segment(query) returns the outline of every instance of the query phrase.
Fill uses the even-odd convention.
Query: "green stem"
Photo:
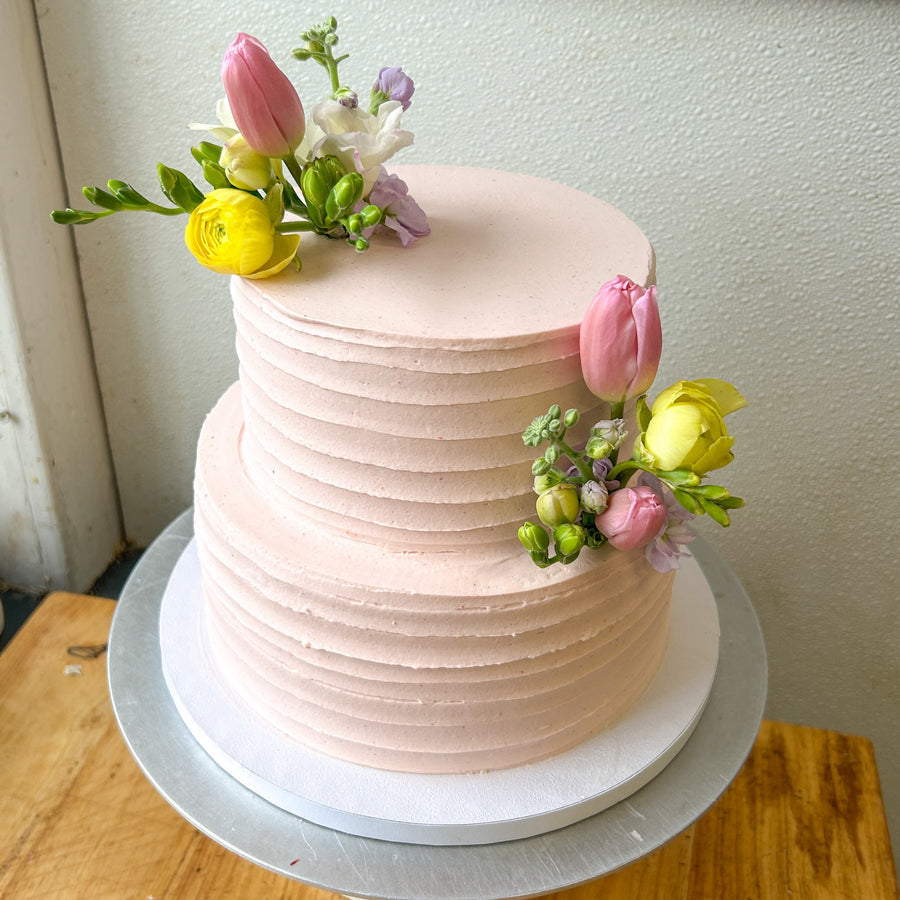
[[[621,402],[610,402],[610,418],[614,420],[624,418],[624,408],[625,404],[622,400]],[[619,452],[616,448],[610,453],[609,458],[613,466],[617,465]]]
[[[162,215],[172,216],[185,214],[187,210],[177,207],[164,207],[151,203],[145,206],[125,206],[126,209],[134,211],[144,211],[156,213]]]
[[[594,476],[592,468],[584,461],[581,455],[577,453],[561,439],[556,442],[562,454],[569,458],[572,463],[578,468],[579,472],[586,481],[594,480]]]
[[[294,155],[292,153],[282,159],[295,181],[298,189],[301,189],[302,167]]]
[[[653,474],[651,469],[633,459],[628,459],[617,465],[614,465],[606,477],[607,481],[619,480],[619,476],[623,473],[628,473],[629,478],[633,471],[642,470]]]
[[[303,220],[293,221],[283,222],[275,226],[275,231],[280,233],[307,232],[316,230],[315,226],[311,222]]]

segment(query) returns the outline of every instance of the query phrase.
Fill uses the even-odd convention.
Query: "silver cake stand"
[[[178,713],[164,681],[158,633],[160,605],[171,572],[193,534],[189,510],[177,518],[145,552],[124,589],[114,617],[109,644],[109,684],[114,711],[127,744],[150,782],[185,819],[221,845],[254,863],[292,879],[349,896],[395,900],[504,900],[555,892],[596,878],[650,853],[689,826],[716,801],[740,769],[753,744],[763,713],[767,680],[766,653],[758,621],[741,584],[707,542],[700,537],[690,546],[716,599],[721,632],[717,673],[706,709],[684,748],[650,783],[616,805],[576,824],[539,836],[501,843],[471,846],[424,846],[352,836],[308,822],[265,801],[224,772],[197,743]]]

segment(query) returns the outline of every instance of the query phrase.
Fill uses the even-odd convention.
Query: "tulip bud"
[[[621,403],[646,392],[655,378],[661,354],[662,336],[655,286],[644,289],[622,275],[604,284],[592,302],[581,324],[580,337],[581,366],[585,382],[593,394],[611,403]]]
[[[269,158],[258,153],[249,146],[243,136],[238,134],[224,145],[219,162],[224,169],[230,185],[243,190],[265,190],[272,182],[274,176]]]
[[[554,542],[557,553],[564,557],[573,557],[577,555],[585,544],[586,532],[581,526],[573,524],[564,524],[557,527],[553,533]]]
[[[283,158],[289,156],[300,143],[305,131],[305,117],[301,102],[293,85],[271,58],[264,45],[252,36],[240,33],[225,52],[221,74],[230,109],[238,129],[248,143],[257,153],[270,158]]]
[[[523,546],[531,553],[542,553],[546,552],[549,546],[549,536],[545,530],[536,524],[529,521],[523,524],[518,531],[518,537]]]
[[[615,549],[628,550],[644,546],[654,539],[667,522],[667,509],[664,501],[649,486],[639,486],[632,488],[623,488],[610,494],[607,509],[596,517],[595,526],[608,540]]]
[[[549,527],[555,528],[562,524],[575,522],[580,514],[579,492],[577,486],[571,483],[561,483],[541,494],[536,501],[536,510],[541,521]]]

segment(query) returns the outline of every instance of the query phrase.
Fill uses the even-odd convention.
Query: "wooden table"
[[[128,752],[113,716],[107,692],[105,655],[87,659],[70,655],[67,648],[105,644],[115,603],[101,598],[59,593],[49,595],[0,657],[0,897],[15,900],[95,900],[211,898],[245,900],[335,900],[336,895],[272,874],[226,851],[183,820],[151,787]],[[768,898],[898,900],[897,882],[872,746],[866,739],[823,730],[765,721],[746,765],[720,801],[693,826],[653,854],[590,884],[544,896],[544,900],[701,900],[764,900]]]

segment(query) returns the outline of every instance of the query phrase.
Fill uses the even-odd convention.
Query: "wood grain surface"
[[[130,755],[116,725],[108,697],[105,653],[94,658],[72,657],[68,648],[103,646],[108,635],[115,603],[101,598],[55,593],[48,597],[0,656],[0,897],[15,900],[183,900],[188,897],[232,900],[335,900],[336,895],[270,873],[225,850],[186,822],[155,792]],[[898,900],[897,882],[872,746],[866,739],[818,729],[765,721],[746,765],[720,801],[693,826],[654,853],[592,883],[544,896],[548,900],[762,900],[769,898]]]

